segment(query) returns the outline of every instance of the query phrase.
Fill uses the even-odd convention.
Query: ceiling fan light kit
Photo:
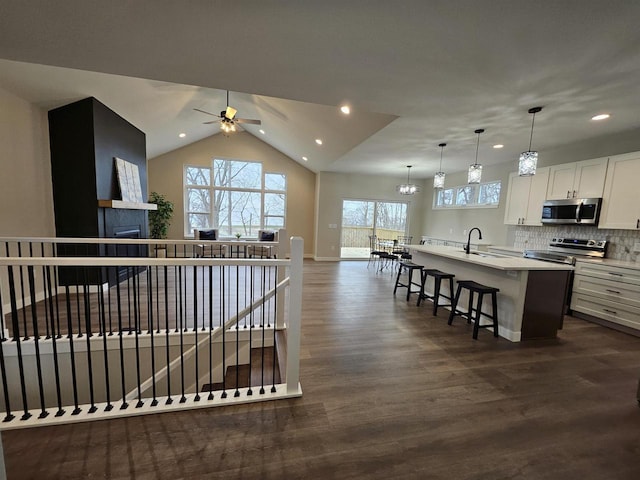
[[[527,151],[521,153],[519,157],[519,165],[518,172],[520,176],[530,176],[535,175],[537,166],[538,152],[531,150],[532,141],[535,117],[535,114],[541,112],[542,106],[530,108],[528,111],[529,114],[533,114],[529,148]]]
[[[481,182],[482,170],[482,165],[478,164],[478,159],[479,143],[480,135],[486,130],[482,129],[478,129],[473,133],[476,133],[478,137],[477,140],[476,155],[474,164],[469,166],[468,175],[468,184],[478,184]]]
[[[407,176],[407,183],[397,185],[396,188],[397,192],[403,195],[412,195],[416,193],[420,190],[419,186],[410,182],[410,169],[413,167],[410,165],[407,166],[408,171]]]
[[[194,108],[196,111],[220,118],[218,120],[203,122],[205,124],[211,124],[219,122],[220,128],[223,134],[226,136],[231,133],[241,130],[240,124],[246,124],[261,125],[261,121],[252,119],[236,118],[237,110],[229,105],[229,92],[227,89],[227,105],[226,109],[220,112],[220,115],[216,115],[201,109]]]
[[[447,143],[442,143],[438,145],[441,148],[440,163],[439,171],[435,174],[434,178],[433,189],[440,189],[444,188],[445,180],[445,174],[442,170],[442,162],[443,150]]]

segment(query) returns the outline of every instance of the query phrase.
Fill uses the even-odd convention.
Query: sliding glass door
[[[375,235],[380,239],[394,240],[400,235],[405,235],[407,230],[407,216],[408,204],[404,202],[395,202],[364,200],[343,200],[341,232],[341,258],[368,258],[370,250],[369,235]]]

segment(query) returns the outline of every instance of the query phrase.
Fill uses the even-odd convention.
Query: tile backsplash
[[[516,226],[514,247],[524,249],[546,250],[551,238],[577,238],[584,239],[605,240],[609,242],[606,258],[640,263],[640,253],[633,252],[635,242],[640,244],[640,230],[625,230],[599,229],[595,227],[567,225],[563,226]]]

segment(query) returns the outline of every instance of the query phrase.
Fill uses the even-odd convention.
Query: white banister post
[[[287,393],[301,393],[299,381],[300,347],[303,272],[303,262],[304,240],[300,237],[292,237],[291,242],[291,260],[289,290],[289,300],[287,332],[287,346],[286,385]]]
[[[287,232],[285,228],[278,231],[278,238],[277,257],[280,259],[287,259],[290,255],[290,250],[289,246],[291,241],[287,236]],[[276,328],[281,330],[285,328],[285,295],[279,295],[277,297],[277,308]],[[285,268],[278,268],[277,283],[278,285],[286,278],[287,273]]]

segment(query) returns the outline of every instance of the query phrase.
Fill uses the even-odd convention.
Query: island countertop
[[[573,266],[565,264],[559,264],[520,257],[506,256],[493,253],[472,250],[468,255],[458,247],[425,245],[410,245],[409,249],[413,251],[447,258],[504,271],[528,271],[541,270],[545,271],[556,270],[574,270]]]
[[[543,338],[554,338],[562,325],[567,289],[574,266],[478,251],[473,251],[467,255],[460,247],[425,245],[410,245],[409,249],[414,263],[429,269],[437,269],[455,276],[454,281],[471,280],[498,289],[498,334],[504,338],[516,342],[526,339]],[[463,311],[468,303],[468,293],[463,291],[459,303]],[[492,311],[488,296],[485,295],[483,311]],[[430,293],[433,289],[433,282],[430,277],[424,289]]]

